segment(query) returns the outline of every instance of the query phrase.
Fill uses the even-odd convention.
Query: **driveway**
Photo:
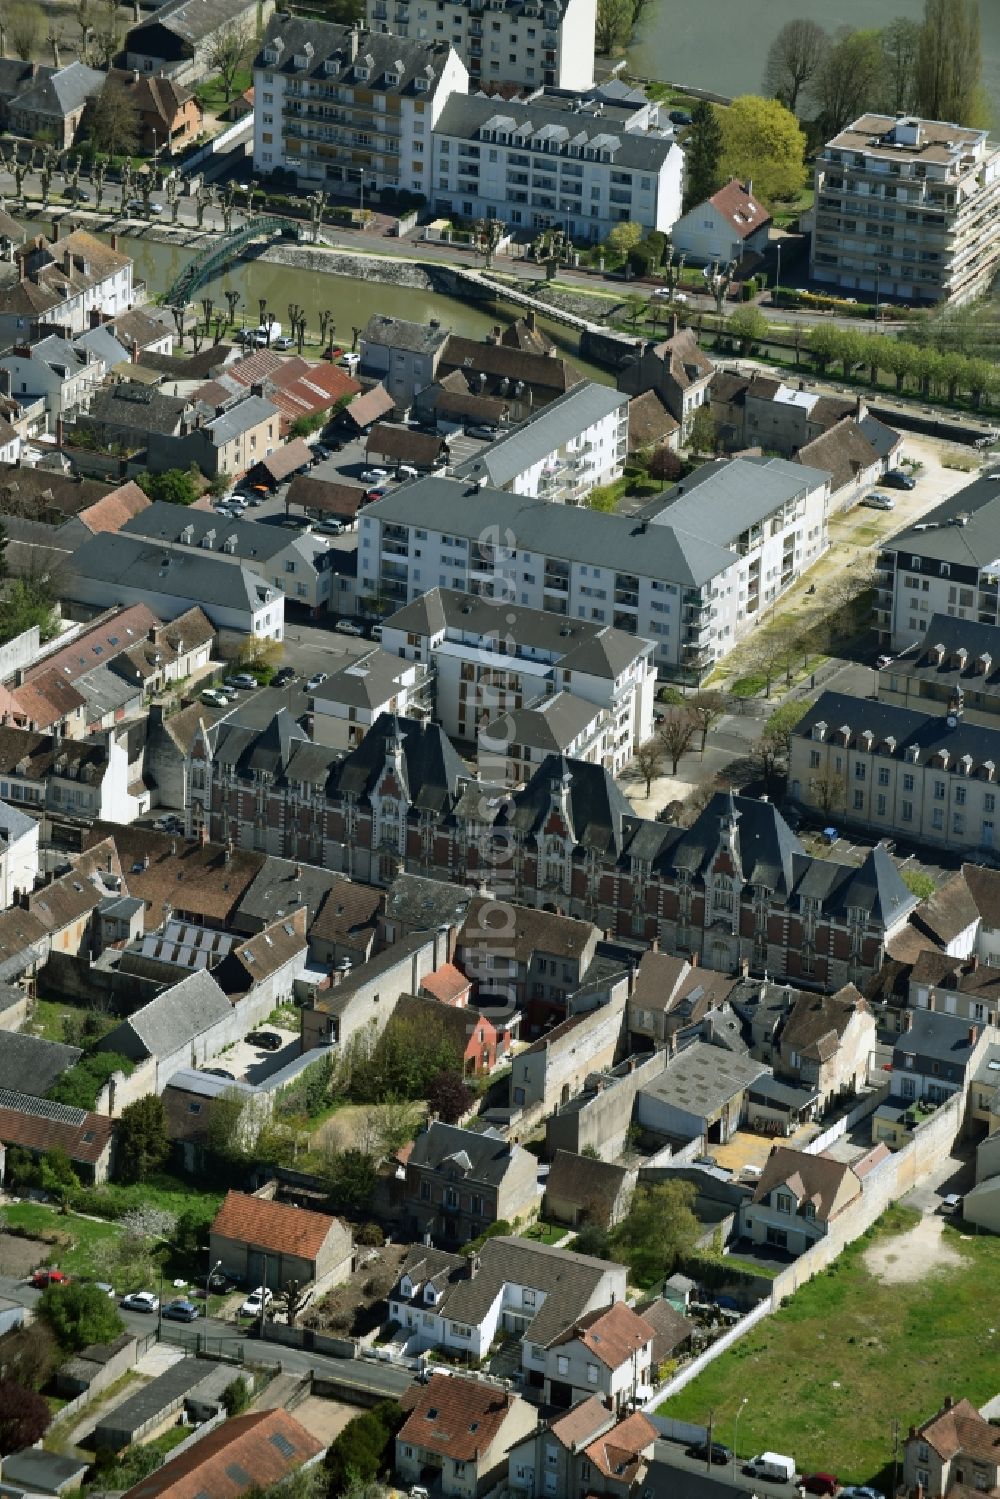
[[[973,1146],[955,1146],[951,1153],[902,1199],[902,1205],[926,1215],[937,1214],[946,1195],[953,1193],[962,1193],[974,1186],[975,1170],[975,1150]]]
[[[255,1045],[248,1040],[239,1041],[213,1059],[209,1066],[219,1066],[232,1073],[237,1080],[256,1085],[280,1070],[300,1054],[301,1040],[299,1033],[265,1022],[258,1028],[265,1032],[278,1034],[284,1042],[281,1050],[270,1051]]]

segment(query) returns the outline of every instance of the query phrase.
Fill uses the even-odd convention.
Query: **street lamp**
[[[775,292],[780,291],[780,273],[781,251],[781,242],[779,238],[776,243],[777,267],[775,285]]]
[[[220,1258],[210,1269],[206,1281],[206,1298],[205,1315],[208,1317],[210,1290],[210,1284],[213,1274],[222,1267],[223,1262]]]
[[[875,310],[876,332],[881,331],[880,301],[880,277],[881,273],[891,271],[890,265],[884,265],[876,261],[875,268]]]
[[[740,1416],[744,1407],[748,1402],[748,1397],[743,1397],[736,1411],[734,1421],[734,1431],[733,1464],[735,1470],[738,1460],[738,1427]]]
[[[359,169],[360,178],[359,189],[359,210],[361,218],[361,226],[363,229],[363,220],[364,204],[363,202],[365,169],[363,167]]]

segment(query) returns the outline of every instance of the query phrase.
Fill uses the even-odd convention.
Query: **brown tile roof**
[[[253,469],[263,469],[276,481],[280,481],[296,471],[308,466],[312,460],[311,450],[302,438],[294,438],[279,447],[253,465]]]
[[[513,320],[502,333],[501,342],[504,346],[516,348],[524,352],[548,355],[557,349],[555,343],[536,325],[534,312]]]
[[[644,1413],[635,1412],[606,1433],[599,1437],[586,1448],[587,1459],[606,1476],[622,1483],[634,1482],[640,1457],[661,1434]]]
[[[103,776],[107,766],[107,746],[98,739],[73,740],[0,725],[0,771],[9,774],[22,774],[31,779],[44,780],[58,768],[63,771],[70,769],[75,776],[78,769],[91,771],[95,777]],[[23,762],[26,767],[22,772],[15,769]]]
[[[513,933],[505,931],[505,955],[513,956],[518,962],[527,962],[537,950],[556,957],[581,958],[597,929],[590,922],[522,906],[512,907],[515,918]],[[496,902],[487,897],[476,897],[470,903],[459,937],[460,946],[466,941],[478,941],[482,931],[491,929],[489,917],[481,927],[479,918],[486,907],[495,906]]]
[[[504,1392],[495,1385],[461,1377],[449,1377],[435,1373],[419,1394],[406,1422],[398,1434],[397,1441],[417,1446],[454,1460],[474,1462],[495,1440],[508,1414],[520,1397]]]
[[[566,1414],[552,1421],[547,1430],[565,1447],[580,1449],[601,1432],[614,1424],[614,1415],[595,1397],[588,1397],[570,1408]]]
[[[809,1059],[825,1062],[833,1056],[852,1019],[858,1011],[869,1014],[869,1006],[852,983],[832,995],[802,993],[792,1007],[780,1037],[781,1049],[790,1048]]]
[[[20,468],[15,465],[0,465],[0,502],[4,511],[13,514],[24,514],[32,517],[50,511],[57,515],[72,516],[89,506],[116,487],[96,480],[79,479],[43,469]]]
[[[41,732],[49,731],[66,717],[73,714],[83,706],[86,700],[74,687],[72,683],[61,678],[55,671],[50,670],[9,689],[11,705],[16,713],[21,713],[31,726]]]
[[[142,349],[163,339],[168,329],[159,321],[137,307],[126,312],[115,316],[112,325],[119,341],[129,348],[134,342]]]
[[[289,506],[298,505],[307,510],[317,510],[329,515],[347,520],[355,519],[364,502],[365,489],[355,485],[320,479],[308,474],[298,474],[292,479],[287,496]]]
[[[944,1407],[918,1428],[918,1435],[942,1457],[948,1459],[961,1453],[993,1463],[1000,1463],[1000,1431],[985,1420],[971,1402],[964,1398],[954,1403],[947,1397]]]
[[[569,389],[583,379],[583,375],[568,359],[558,356],[529,353],[501,344],[480,341],[452,334],[443,349],[438,368],[441,376],[455,369],[486,373],[488,381],[519,380],[532,387],[536,394],[546,392],[550,398]]]
[[[1000,871],[968,863],[962,865],[962,872],[973,900],[984,924],[994,928],[1000,928]]]
[[[627,1169],[619,1164],[591,1158],[561,1149],[556,1151],[546,1183],[546,1193],[553,1198],[563,1199],[591,1213],[595,1210],[607,1222],[628,1175]]]
[[[151,502],[137,483],[128,481],[95,503],[78,513],[78,518],[91,533],[106,532],[118,532],[124,524],[148,507]]]
[[[382,384],[377,384],[369,390],[355,397],[346,408],[346,414],[357,427],[365,428],[387,415],[394,409],[394,401]]]
[[[270,923],[260,932],[236,946],[212,972],[220,986],[230,997],[245,993],[256,984],[277,972],[306,948],[306,908],[302,906]]]
[[[652,1342],[654,1331],[650,1324],[623,1302],[615,1302],[612,1306],[591,1311],[568,1328],[548,1346],[558,1346],[578,1339],[590,1354],[610,1369],[616,1369],[645,1345]]]
[[[652,389],[630,399],[628,409],[628,446],[631,453],[662,443],[679,429],[679,424],[666,408],[658,394]]]
[[[95,875],[109,874],[121,875],[121,866],[112,840],[106,837],[89,846],[68,872],[27,896],[27,911],[50,932],[60,930],[94,909],[106,892],[94,882]]]
[[[924,949],[914,963],[910,977],[911,983],[936,987],[974,997],[979,1000],[996,1002],[1000,994],[1000,969],[981,964],[975,959],[965,962],[932,949]]]
[[[753,1202],[761,1202],[778,1186],[786,1185],[799,1201],[813,1202],[818,1222],[828,1222],[861,1193],[860,1182],[848,1164],[820,1154],[812,1155],[789,1147],[773,1146],[754,1193]]]
[[[862,1181],[877,1167],[892,1156],[892,1152],[884,1142],[880,1143],[861,1157],[855,1159],[852,1163],[852,1168],[856,1176]]]
[[[979,912],[963,870],[959,870],[942,880],[930,897],[923,901],[912,918],[942,945],[946,945],[976,922]]]
[[[215,639],[215,628],[199,606],[193,606],[168,624],[153,626],[145,640],[122,652],[109,663],[112,669],[128,677],[138,676],[145,680],[158,674],[162,669],[162,657],[166,646],[175,656],[182,647],[186,653]]]
[[[146,929],[156,929],[162,921],[165,900],[176,910],[196,912],[209,924],[226,925],[266,861],[266,854],[235,848],[228,854],[224,845],[209,843],[204,845],[145,828],[96,822],[88,835],[88,846],[109,836],[115,844],[128,892],[146,901]]]
[[[91,628],[83,630],[70,644],[55,652],[28,673],[28,680],[55,670],[67,681],[72,681],[100,664],[105,663],[117,653],[146,638],[150,629],[159,623],[156,616],[142,603],[124,608]]]
[[[673,378],[682,390],[711,376],[714,370],[713,362],[700,347],[693,329],[687,327],[680,329],[669,338],[656,345],[654,351],[666,364]]]
[[[442,451],[447,450],[444,440],[438,436],[377,422],[367,437],[366,454],[369,458],[378,456],[387,458],[398,463],[408,463],[418,467],[429,468]]]
[[[0,1096],[0,1140],[6,1147],[15,1145],[42,1152],[54,1149],[63,1149],[73,1161],[90,1164],[98,1162],[107,1148],[116,1127],[116,1122],[106,1116],[65,1106],[56,1105],[21,1094],[2,1092]]]
[[[726,219],[732,229],[741,239],[745,239],[770,222],[771,214],[747,189],[744,183],[734,178],[710,197],[709,201]]]
[[[213,1499],[238,1499],[252,1487],[266,1487],[275,1484],[323,1450],[323,1444],[284,1409],[248,1413],[224,1422],[178,1457],[169,1458],[160,1468],[127,1491],[124,1499],[200,1499],[207,1494]]]
[[[832,475],[832,487],[834,491],[855,482],[860,474],[874,465],[879,460],[875,449],[861,431],[853,417],[846,417],[797,451],[793,460],[808,467],[825,470]]]
[[[454,964],[447,962],[421,980],[421,987],[430,997],[447,1005],[453,1005],[470,990],[471,982]]]
[[[886,942],[886,952],[897,962],[912,965],[928,945],[929,938],[910,919]],[[874,996],[873,984],[878,978],[877,974],[866,986],[866,992],[870,998]]]
[[[673,1355],[674,1351],[691,1338],[695,1326],[664,1297],[659,1297],[654,1301],[638,1306],[637,1310],[653,1330],[653,1369]]]
[[[477,1028],[485,1025],[487,1038],[492,1040],[493,1024],[477,1010],[471,1007],[448,1005],[428,996],[403,994],[398,1001],[394,1014],[399,1020],[410,1020],[419,1028],[435,1026],[447,1035],[451,1043],[463,1058]]]
[[[210,1233],[263,1250],[286,1253],[312,1262],[318,1257],[330,1232],[339,1225],[336,1217],[230,1190],[211,1225]]]
[[[385,891],[363,883],[344,879],[336,882],[324,898],[310,929],[310,936],[328,941],[349,940],[362,931],[376,925],[378,914],[384,909]]]

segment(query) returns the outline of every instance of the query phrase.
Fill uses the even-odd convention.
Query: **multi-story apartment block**
[[[359,375],[383,384],[393,399],[398,410],[407,411],[418,392],[433,382],[442,352],[450,336],[450,329],[444,328],[436,318],[425,325],[381,314],[373,314],[361,335],[359,346],[360,358]]]
[[[628,444],[628,396],[602,384],[589,381],[580,383],[542,408],[512,432],[503,435],[457,471],[460,477],[476,481],[484,478],[492,487],[560,503],[579,504],[596,485],[612,482],[623,474]]]
[[[522,906],[553,909],[619,936],[659,943],[666,951],[698,955],[699,963],[730,973],[745,959],[755,972],[817,988],[861,987],[883,964],[886,948],[916,904],[883,846],[873,849],[861,867],[809,856],[772,804],[717,795],[689,830],[639,819],[606,769],[552,755],[524,787],[508,793],[472,778],[439,726],[386,716],[350,754],[310,744],[272,725],[257,734],[222,723],[195,731],[188,760],[192,827],[216,840],[317,864],[373,884],[390,885],[400,870],[461,885],[481,884]],[[512,940],[508,925],[495,933],[499,958],[510,959]]]
[[[878,670],[878,700],[926,712],[941,713],[960,708],[966,722],[1000,729],[1000,626],[980,623],[970,618],[932,614],[922,639],[913,649],[889,659]]]
[[[366,18],[373,31],[384,31],[426,42],[450,42],[468,70],[474,86],[503,82],[579,90],[591,87],[594,77],[596,0],[519,0],[508,5],[501,0],[396,0],[366,0]]]
[[[405,604],[434,586],[471,592],[499,603],[518,604],[616,628],[654,641],[659,670],[696,681],[754,627],[765,609],[826,551],[830,475],[779,459],[749,458],[708,464],[638,516],[602,514],[585,507],[567,508],[446,477],[419,479],[365,508],[360,519],[358,590],[388,603]]]
[[[1000,241],[995,231],[1000,202],[1000,147],[988,139],[988,131],[914,118],[865,114],[834,137],[818,155],[815,168],[815,221],[809,271],[814,279],[842,288],[913,301],[966,301],[985,292],[1000,265]]]
[[[1000,566],[998,562],[1000,527],[1000,469],[993,469],[964,487],[884,544],[876,564],[874,620],[880,643],[896,651],[925,640],[932,616],[942,614],[987,625],[1000,625]]]
[[[469,218],[500,218],[516,230],[559,226],[576,242],[601,242],[616,223],[633,220],[645,229],[670,230],[682,207],[683,154],[668,123],[660,123],[659,108],[640,93],[622,95],[609,87],[590,90],[585,96],[548,94],[523,102],[452,93],[434,127],[433,201],[437,212]]]
[[[500,612],[488,598],[434,587],[384,621],[382,649],[431,668],[434,675],[434,718],[450,737],[469,740],[496,716],[517,712],[533,704],[536,709],[558,694],[590,705],[595,713],[606,713],[611,725],[612,763],[606,766],[616,775],[652,732],[656,677],[652,643],[606,625],[568,619],[555,612],[512,606]],[[487,774],[481,755],[480,771]]]
[[[789,756],[789,788],[792,798],[830,817],[858,824],[876,832],[959,851],[988,850],[996,846],[1000,730],[966,723],[959,714],[931,714],[827,691],[794,727]]]
[[[386,188],[431,196],[432,130],[450,93],[468,89],[468,72],[447,40],[419,41],[281,14],[271,20],[254,64],[255,113],[254,134],[254,171],[265,176],[278,169],[295,172],[300,188],[311,186],[343,192],[357,190],[359,197]]]

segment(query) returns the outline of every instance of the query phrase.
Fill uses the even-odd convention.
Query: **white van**
[[[397,469],[397,478],[401,480],[418,477],[418,471],[414,466],[403,463]]]
[[[765,1452],[752,1458],[743,1468],[744,1474],[777,1482],[793,1482],[796,1471],[794,1458],[773,1452]]]
[[[339,366],[347,370],[354,370],[360,365],[360,354],[356,352],[346,352],[340,356],[338,362]]]

